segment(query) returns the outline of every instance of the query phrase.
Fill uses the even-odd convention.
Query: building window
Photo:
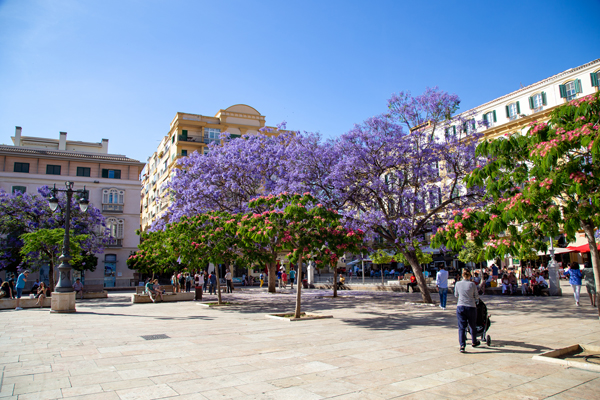
[[[182,156],[187,156],[187,150],[182,150],[181,153]]]
[[[106,221],[106,226],[109,231],[110,239],[109,237],[107,247],[122,247],[123,243],[124,231],[124,220],[115,218],[107,218]]]
[[[29,173],[29,168],[30,164],[28,163],[15,162],[14,165],[14,172]]]
[[[592,72],[590,75],[591,79],[591,83],[592,87],[600,87],[600,71],[596,72]]]
[[[47,165],[46,168],[46,174],[55,175],[61,175],[61,166],[59,165]]]
[[[124,195],[125,191],[115,188],[108,189],[103,189],[102,204],[102,212],[117,212],[122,213],[124,205]]]
[[[209,150],[206,146],[203,150],[203,154],[206,155],[208,155],[209,151]]]
[[[573,99],[576,98],[577,94],[582,92],[581,83],[580,79],[576,79],[576,80],[568,82],[563,85],[559,85],[560,95],[561,98],[565,98],[568,102]]]
[[[77,170],[76,175],[79,176],[86,177],[90,177],[90,175],[91,169],[86,167],[77,167]]]
[[[540,111],[542,110],[544,105],[547,105],[546,93],[545,92],[541,92],[529,97],[529,103],[530,109],[534,110],[535,112]]]
[[[26,193],[26,187],[24,186],[13,186],[12,188],[12,192],[13,194],[20,193],[22,193],[20,194]]]
[[[204,143],[208,144],[214,141],[219,141],[220,139],[221,130],[220,129],[210,128],[204,128]]]
[[[517,101],[506,106],[506,116],[510,121],[517,119],[520,113],[520,106],[519,101]]]
[[[448,139],[452,139],[456,138],[456,128],[455,126],[451,126],[445,129],[445,138]]]
[[[496,112],[495,110],[484,114],[483,116],[483,120],[484,124],[488,127],[492,127],[497,121]]]
[[[463,132],[468,135],[474,133],[476,129],[476,124],[475,119],[470,119],[463,124]]]
[[[121,170],[103,169],[102,170],[102,178],[119,179],[121,179]]]

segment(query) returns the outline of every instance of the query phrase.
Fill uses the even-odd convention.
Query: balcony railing
[[[123,209],[124,205],[120,204],[103,204],[102,207],[102,211],[105,212],[119,213],[123,213]]]
[[[107,244],[106,242],[105,247],[123,247],[123,239],[118,239],[110,238],[112,239],[108,239]]]

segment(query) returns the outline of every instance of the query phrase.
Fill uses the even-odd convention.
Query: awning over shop
[[[554,253],[555,255],[558,254],[574,252],[576,250],[572,250],[572,248],[568,247],[566,248],[556,248],[554,249]],[[538,254],[539,255],[549,255],[549,250],[546,252],[539,251]]]
[[[580,246],[574,247],[568,247],[566,248],[571,250],[570,251],[583,253],[590,252],[589,244],[585,244]],[[600,249],[600,244],[597,244],[599,251]]]

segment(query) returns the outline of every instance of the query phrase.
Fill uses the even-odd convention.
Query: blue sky
[[[68,139],[97,142],[107,137],[110,152],[146,161],[169,128],[176,111],[211,115],[238,102],[250,105],[266,116],[269,126],[286,120],[290,129],[320,132],[326,137],[336,137],[367,118],[385,111],[391,93],[408,90],[417,95],[430,85],[460,95],[463,111],[532,83],[600,57],[600,2],[596,0],[558,1],[401,1],[305,0],[301,1],[65,0],[0,0],[0,143],[9,144],[15,126],[23,126],[23,135],[58,138],[58,131],[68,131]]]

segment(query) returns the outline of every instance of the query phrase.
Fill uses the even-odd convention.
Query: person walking
[[[282,288],[282,273],[281,269],[278,269],[277,271],[277,275],[278,287],[281,288]]]
[[[180,273],[178,276],[179,288],[180,292],[185,292],[186,284],[186,280],[185,273]]]
[[[283,288],[287,288],[287,282],[288,276],[284,269],[282,272],[282,276]]]
[[[186,292],[191,292],[192,281],[194,280],[193,276],[189,273],[186,273]]]
[[[208,289],[209,279],[209,275],[207,271],[208,270],[204,270],[203,272],[204,282],[203,289],[204,293],[206,293]]]
[[[476,327],[477,313],[476,302],[479,298],[477,286],[471,280],[470,282],[471,275],[470,271],[465,270],[462,275],[463,279],[456,283],[454,295],[458,298],[456,314],[457,313],[460,352],[464,354],[466,345],[466,331],[468,326],[470,331],[472,340],[472,346],[476,347],[480,345],[480,341],[476,339]]]
[[[233,292],[232,275],[229,269],[227,269],[226,272],[225,276],[226,284],[226,293],[231,293]]]
[[[29,274],[29,270],[25,270],[19,275],[17,279],[16,290],[16,306],[15,310],[23,310],[20,306],[20,299],[22,295],[23,290],[25,286],[25,283]]]
[[[445,269],[445,266],[441,266],[441,267],[436,276],[436,287],[437,285],[440,301],[440,308],[445,311],[446,308],[447,297],[448,287],[448,273]]]
[[[260,288],[262,288],[264,283],[264,274],[262,273],[261,272],[259,276],[260,282]]]
[[[216,275],[213,271],[209,276],[209,294],[216,294],[216,288],[217,282]]]
[[[292,266],[290,269],[290,275],[289,273],[290,279],[291,288],[293,291],[293,287],[295,279],[296,273]]]
[[[579,264],[577,262],[573,262],[569,270],[564,273],[569,276],[569,283],[573,289],[575,301],[577,306],[579,306],[580,298],[580,294],[583,276],[582,275]]]
[[[173,274],[171,278],[171,284],[173,288],[173,293],[177,293],[178,291],[178,280],[176,274],[177,273],[173,273]]]

